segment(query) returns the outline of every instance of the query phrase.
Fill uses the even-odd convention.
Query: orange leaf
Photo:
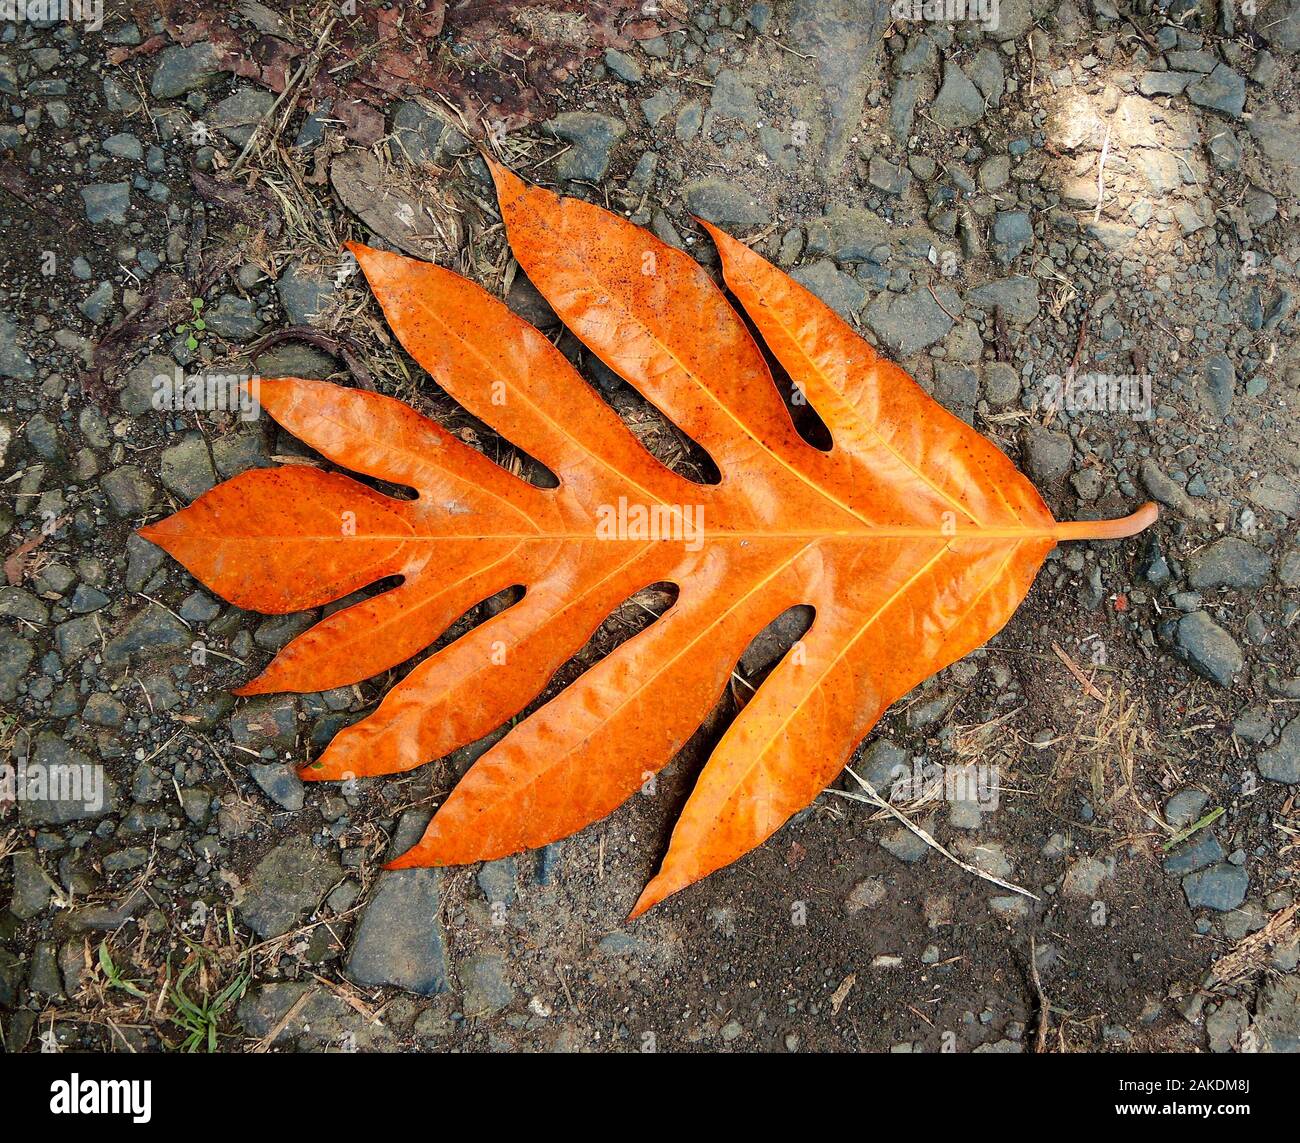
[[[556,474],[558,487],[542,490],[506,472],[400,401],[297,378],[261,382],[262,405],[284,426],[338,465],[416,490],[413,501],[384,497],[348,477],[299,466],[245,473],[141,533],[168,550],[208,586],[240,606],[274,613],[316,606],[391,575],[402,585],[334,614],[291,642],[242,693],[321,690],[378,675],[428,646],[473,605],[515,584],[524,597],[415,666],[368,718],[340,732],[304,778],[331,779],[406,771],[478,739],[521,712],[618,604],[654,582],[675,582],[680,596],[666,613],[517,725],[475,763],[396,867],[471,863],[546,844],[606,816],[673,758],[724,692],[733,667],[757,631],[796,603],[814,608],[813,626],[767,677],[713,750],[677,823],[660,870],[636,903],[633,916],[755,848],[830,783],[889,704],[1004,626],[1058,540],[1132,535],[1156,518],[1154,504],[1121,521],[1057,524],[1037,493],[998,449],[933,401],[897,366],[882,359],[822,302],[739,242],[711,226],[728,286],[834,440],[825,452],[800,437],[744,322],[698,263],[635,226],[588,203],[560,197],[491,166],[514,256],[557,313],[590,350],[709,452],[722,477],[717,485],[695,485],[655,461],[546,338],[472,283],[442,268],[357,245],[351,246],[398,340],[453,398]]]

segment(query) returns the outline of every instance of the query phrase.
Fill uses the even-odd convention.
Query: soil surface
[[[1250,5],[1003,0],[987,21],[874,0],[619,3],[266,5],[107,3],[102,26],[32,20],[0,25],[0,518],[6,579],[0,597],[0,1022],[6,1050],[653,1051],[1300,1051],[1297,791],[1300,787],[1300,367],[1294,303],[1300,185],[1297,0]],[[411,668],[324,694],[235,699],[230,692],[326,612],[267,617],[228,606],[134,532],[239,472],[276,463],[325,463],[266,418],[155,405],[156,377],[324,377],[403,398],[512,471],[544,484],[548,473],[458,406],[397,345],[342,243],[350,238],[440,263],[476,281],[551,336],[657,457],[692,480],[710,480],[712,460],[567,333],[509,255],[480,146],[532,180],[614,210],[718,269],[698,216],[720,224],[792,274],[1021,465],[1060,520],[1120,516],[1155,498],[1161,520],[1137,540],[1062,545],[1000,635],[893,705],[851,761],[931,843],[870,801],[850,774],[746,858],[627,924],[701,765],[742,703],[809,623],[797,608],[754,639],[721,705],[654,785],[602,821],[545,849],[475,867],[384,872],[495,736],[399,777],[304,785],[295,773]],[[618,608],[530,711],[664,611],[673,589],[660,584]],[[34,797],[24,779],[60,772],[102,778],[101,798]],[[513,602],[508,592],[463,616],[430,653]],[[943,785],[964,767],[982,781],[982,803]],[[810,441],[826,430],[805,407],[795,417]]]

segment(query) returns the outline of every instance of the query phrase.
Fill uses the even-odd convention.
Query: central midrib
[[[1056,527],[966,527],[944,528],[920,526],[881,526],[856,529],[785,529],[754,531],[701,530],[705,542],[712,543],[840,538],[857,538],[865,541],[896,538],[1005,539],[1057,538]],[[594,529],[578,532],[513,532],[448,534],[362,533],[346,536],[335,533],[317,534],[296,532],[283,534],[233,535],[229,532],[192,533],[193,538],[218,541],[329,542],[387,541],[411,543],[500,541],[531,542],[583,542],[593,540],[608,544],[683,543],[689,540],[683,537],[598,537]]]

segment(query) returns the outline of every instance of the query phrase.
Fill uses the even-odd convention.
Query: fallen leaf
[[[433,818],[423,838],[390,868],[491,860],[567,836],[610,813],[671,760],[714,707],[749,641],[779,614],[801,603],[816,611],[811,627],[771,670],[710,755],[680,816],[659,872],[637,901],[633,916],[758,846],[830,783],[889,704],[1004,626],[1058,540],[1132,535],[1156,518],[1153,504],[1123,520],[1057,524],[1031,485],[998,449],[927,396],[899,367],[882,359],[822,302],[745,246],[712,226],[728,286],[830,433],[834,447],[822,452],[799,437],[746,324],[697,262],[616,215],[528,184],[492,165],[507,235],[522,270],[585,346],[709,452],[722,477],[717,485],[694,484],[654,460],[548,339],[474,284],[444,268],[358,245],[351,246],[401,345],[466,409],[551,470],[559,486],[544,490],[512,475],[403,403],[377,394],[294,378],[261,382],[261,405],[283,426],[336,464],[418,491],[416,500],[391,499],[342,474],[299,466],[249,471],[207,492],[188,508],[140,531],[236,606],[276,614],[320,606],[392,575],[402,584],[334,613],[288,644],[241,693],[318,692],[376,676],[423,650],[480,601],[520,583],[523,597],[417,664],[369,717],[341,731],[304,778],[333,779],[404,772],[483,737],[521,712],[619,604],[649,585],[668,580],[681,590],[666,612],[525,719],[480,757]]]

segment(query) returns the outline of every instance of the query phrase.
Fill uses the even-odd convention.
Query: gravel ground
[[[143,22],[108,5],[103,26],[6,22],[0,35],[0,482],[6,582],[0,589],[0,901],[0,1024],[7,1050],[445,1050],[1300,1051],[1298,877],[1300,521],[1300,355],[1294,343],[1300,136],[1295,75],[1300,3],[1136,5],[1130,19],[1108,1],[1001,0],[995,23],[933,21],[901,4],[777,0],[749,5],[546,5],[436,20],[411,5],[402,22],[248,3]],[[659,457],[698,478],[709,460],[581,349],[508,258],[478,139],[524,174],[622,213],[717,268],[695,214],[749,239],[1020,463],[1060,519],[1123,515],[1151,497],[1165,509],[1140,540],[1067,545],[1052,554],[1025,604],[999,637],[895,704],[853,763],[963,862],[1030,889],[1035,900],[972,876],[873,806],[827,794],[754,853],[629,925],[622,919],[657,863],[695,770],[737,706],[729,695],[648,795],[562,843],[474,868],[383,872],[490,739],[399,778],[303,786],[294,769],[371,708],[400,674],[323,694],[237,700],[229,693],[320,614],[264,617],[216,600],[134,531],[250,466],[311,458],[267,419],[155,405],[155,377],[250,374],[331,377],[402,396],[518,472],[530,462],[451,402],[395,345],[340,243],[352,237],[458,268],[551,334]],[[616,611],[547,695],[646,622],[654,593]],[[808,623],[796,610],[759,636],[737,671],[754,684]],[[898,776],[968,765],[993,778],[985,803]],[[439,647],[510,601],[493,598],[459,621]],[[79,796],[36,787],[56,775],[85,777]]]

